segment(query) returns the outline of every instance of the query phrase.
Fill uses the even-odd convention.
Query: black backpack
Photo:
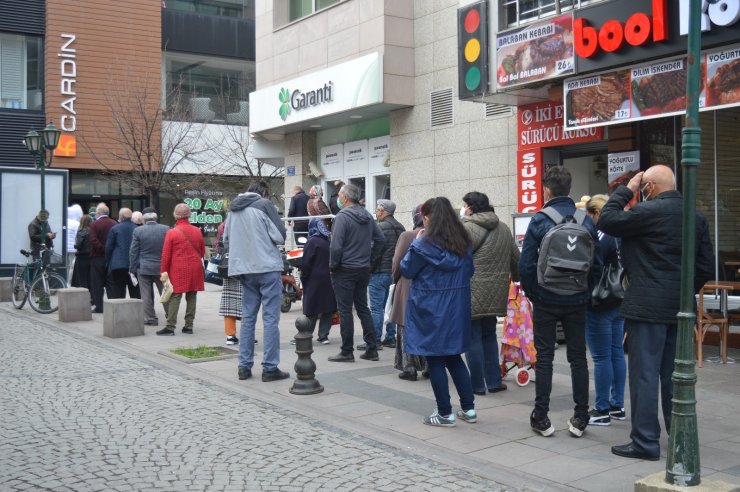
[[[538,284],[544,289],[555,294],[567,296],[586,292],[588,288],[590,271],[593,264],[595,248],[594,240],[587,228],[583,224],[586,217],[585,211],[578,209],[571,215],[564,217],[552,207],[548,207],[540,211],[556,224],[544,236],[540,246],[537,267],[537,276]]]

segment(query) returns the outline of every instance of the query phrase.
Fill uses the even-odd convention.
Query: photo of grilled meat
[[[708,87],[707,96],[709,105],[720,105],[740,102],[740,59],[729,62],[719,67],[714,75],[708,83]]]
[[[641,111],[642,116],[647,114],[654,107],[656,111],[663,112],[667,112],[682,109],[685,103],[675,108],[676,104],[682,102],[675,100],[680,99],[685,102],[687,73],[685,69],[674,71],[643,77],[638,80],[633,81],[634,89],[633,95],[636,103]]]
[[[593,119],[584,121],[586,123],[596,121],[610,121],[614,119],[615,113],[629,97],[629,71],[621,71],[616,73],[601,75],[600,84],[580,89],[571,90],[568,94],[570,101],[569,107],[571,112],[570,117],[582,121],[586,118]],[[598,120],[593,120],[594,116]]]

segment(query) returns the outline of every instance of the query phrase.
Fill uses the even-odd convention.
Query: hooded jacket
[[[281,272],[283,268],[283,258],[277,246],[284,243],[286,236],[285,228],[278,215],[276,207],[268,200],[255,193],[248,192],[240,195],[230,203],[228,223],[224,233],[224,244],[229,253],[228,267],[230,276],[271,272]]]
[[[471,282],[472,308],[472,318],[476,319],[489,316],[506,316],[510,276],[517,282],[519,278],[519,263],[520,252],[508,227],[502,223],[493,211],[486,211],[477,213],[463,218],[463,224],[471,240],[473,252],[473,260],[475,272]]]
[[[373,273],[388,273],[392,272],[393,258],[396,246],[400,236],[405,230],[404,226],[391,215],[378,222],[378,226],[384,234],[384,244],[380,256],[374,264]]]
[[[384,242],[384,236],[381,230],[374,221],[372,215],[363,207],[357,204],[342,209],[335,218],[332,230],[332,236],[330,246],[330,270],[334,271],[339,269],[362,270],[369,272],[371,266],[381,254]]]
[[[430,356],[457,355],[467,351],[471,333],[471,304],[470,283],[474,270],[471,250],[463,257],[457,256],[422,237],[414,240],[400,264],[401,274],[412,281],[405,316],[404,349],[407,354]]]

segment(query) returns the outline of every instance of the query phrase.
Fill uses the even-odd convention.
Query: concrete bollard
[[[64,288],[58,290],[58,319],[62,322],[88,321],[92,319],[92,315],[90,301],[90,294],[87,288],[76,288]]]
[[[5,278],[0,278],[0,302],[10,302],[12,299],[12,289],[13,277],[7,277]]]
[[[118,338],[144,335],[144,323],[143,304],[141,299],[110,299],[104,301],[103,335],[112,338]]]
[[[294,367],[297,377],[289,391],[293,394],[302,395],[316,394],[324,391],[324,387],[315,378],[316,365],[310,356],[313,352],[312,345],[313,334],[312,333],[309,319],[303,315],[298,317],[295,323],[298,333],[295,337],[296,343],[296,353],[298,357]]]

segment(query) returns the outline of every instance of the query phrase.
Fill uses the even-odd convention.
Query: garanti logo
[[[279,110],[279,114],[282,120],[285,121],[290,113],[291,112],[290,101],[290,94],[289,90],[285,88],[281,88],[279,95],[279,99],[281,103]]]
[[[279,100],[281,104],[279,110],[279,115],[284,122],[292,110],[299,111],[333,101],[333,82],[329,81],[319,88],[305,92],[298,89],[291,92],[285,88],[281,88],[279,95]]]

